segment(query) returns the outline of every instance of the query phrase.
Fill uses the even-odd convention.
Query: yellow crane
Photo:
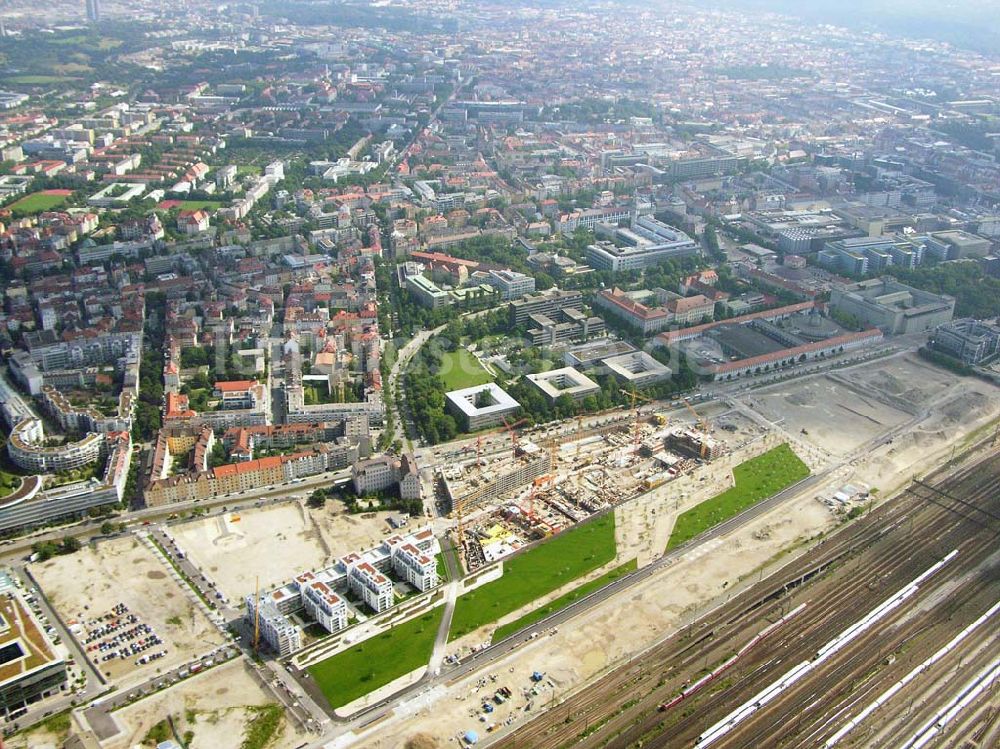
[[[631,407],[635,414],[633,441],[634,447],[638,449],[640,438],[640,414],[636,407],[636,400],[652,403],[656,400],[639,394],[634,387],[628,391],[623,389],[619,392],[631,398]]]
[[[254,654],[257,655],[259,651],[259,640],[260,636],[259,617],[260,604],[259,583],[259,575],[256,578],[255,590],[254,623],[254,633],[253,642]]]
[[[687,409],[693,416],[700,430],[707,433],[709,427],[707,421],[698,414],[688,399],[683,398],[682,401]]]
[[[512,423],[503,418],[503,426],[478,435],[476,441],[476,467],[478,471],[481,467],[482,441],[482,436],[503,430],[509,433],[512,446],[512,454],[516,456],[518,442],[517,427],[527,423],[528,419],[524,418]],[[456,536],[460,558],[464,551],[464,524],[463,519],[464,509],[464,503],[461,498],[457,498],[453,510],[457,521]]]
[[[694,417],[699,430],[706,436],[701,440],[700,457],[704,459],[708,451],[708,446],[706,440],[708,434],[709,426],[707,421],[697,413],[693,406],[687,398],[682,398],[682,402]]]

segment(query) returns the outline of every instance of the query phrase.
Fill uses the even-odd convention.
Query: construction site
[[[744,431],[731,419],[714,425],[685,400],[677,405],[686,410],[684,421],[674,424],[666,411],[641,410],[640,403],[648,399],[631,392],[633,418],[585,429],[580,418],[575,432],[556,436],[532,435],[533,439],[521,438],[515,430],[519,423],[504,425],[510,436],[510,450],[483,456],[482,435],[477,439],[475,458],[446,465],[437,474],[438,487],[458,521],[454,532],[466,569],[470,571],[504,558],[529,543],[557,533],[588,518],[665,485],[695,468],[743,446],[750,437],[750,424],[743,424]]]
[[[408,694],[380,724],[378,735],[364,731],[362,745],[389,749],[417,735],[427,739],[427,746],[447,746],[475,728],[483,745],[523,746],[618,745],[617,734],[627,730],[629,745],[647,744],[663,718],[681,720],[685,737],[661,745],[690,745],[715,721],[747,700],[760,654],[791,667],[773,648],[748,645],[801,602],[780,597],[762,608],[752,604],[770,592],[792,590],[813,570],[833,559],[850,598],[863,594],[875,604],[896,589],[872,571],[865,591],[858,590],[858,571],[875,569],[867,549],[872,538],[884,549],[904,544],[927,551],[919,561],[909,557],[909,575],[925,572],[955,547],[939,543],[930,551],[922,528],[943,528],[941,520],[977,512],[959,501],[979,501],[947,486],[948,474],[926,477],[936,489],[915,488],[899,506],[893,498],[919,475],[974,444],[996,445],[1000,392],[985,381],[953,379],[910,354],[844,369],[693,404],[723,453],[710,462],[688,455],[678,477],[649,492],[636,487],[635,474],[652,469],[652,458],[634,450],[636,421],[605,415],[591,420],[592,434],[567,424],[537,428],[527,435],[540,446],[556,437],[556,486],[572,485],[565,476],[575,461],[587,461],[589,450],[638,495],[628,503],[613,497],[618,558],[589,574],[592,579],[637,554],[639,569],[632,582],[621,580],[485,649],[472,647],[490,635],[490,626],[471,631],[452,646],[462,661],[447,668],[424,699]],[[680,516],[731,487],[733,470],[779,444],[788,444],[813,473],[804,483],[758,504],[744,518],[727,521],[692,545],[667,548]],[[463,533],[478,543],[484,530],[530,538],[527,529],[501,516],[504,505],[525,505],[534,483],[462,514]],[[716,715],[686,721],[687,706],[670,705],[687,683],[704,685],[703,675],[728,671],[702,691]],[[662,430],[701,428],[682,404],[661,425],[651,412],[639,416],[639,446]],[[848,603],[838,623],[803,612],[789,626],[794,638],[800,633],[799,623],[821,622],[831,637],[868,610]],[[484,713],[481,680],[493,672],[515,695],[488,715]],[[503,628],[567,594],[566,585],[496,621]],[[545,697],[519,692],[536,670],[555,686]],[[714,696],[737,668],[740,695]],[[871,661],[857,661],[863,670],[893,651],[871,644]],[[511,445],[492,436],[484,439],[511,460]],[[954,565],[963,581],[971,581],[963,550]],[[719,622],[743,641],[710,635]],[[795,711],[775,717],[777,727],[795,725]],[[612,461],[632,446],[632,456],[622,471]],[[868,439],[851,437],[855,424],[869,425]],[[818,727],[814,720],[799,734],[803,746]],[[846,523],[849,510],[858,509],[863,524]],[[759,628],[740,619],[741,613],[759,620]],[[825,708],[824,717],[844,707],[844,702]],[[845,553],[867,557],[842,564]],[[743,651],[738,667],[729,663],[734,653]],[[941,646],[945,632],[927,637]],[[718,616],[703,623],[697,620],[717,610]],[[741,724],[739,743],[750,740]],[[818,595],[802,584],[807,599]],[[982,462],[966,474],[975,478]],[[960,497],[950,501],[937,490]]]

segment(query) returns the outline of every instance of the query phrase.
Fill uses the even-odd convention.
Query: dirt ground
[[[4,740],[3,749],[56,749],[62,746],[68,734],[65,730],[51,731],[43,725]]]
[[[124,732],[104,745],[104,749],[128,749],[139,744],[153,725],[172,714],[179,734],[191,730],[193,737],[188,749],[219,749],[239,746],[244,729],[253,716],[250,708],[274,703],[248,672],[242,659],[236,659],[114,713]],[[299,745],[306,740],[305,734],[298,733],[286,718],[277,741],[268,745],[268,749],[288,749]]]
[[[304,502],[292,502],[208,518],[171,526],[170,531],[183,551],[217,586],[229,601],[239,601],[253,592],[258,578],[262,590],[282,584],[303,571],[321,569],[349,552],[371,547],[387,533],[389,527],[385,520],[389,513],[372,513],[373,517],[351,516],[336,512],[340,504],[328,503],[329,507],[319,510],[306,509]]]
[[[785,383],[748,395],[744,400],[753,409],[791,435],[798,435],[805,441],[835,457],[843,457],[874,437],[906,422],[910,415],[855,388],[849,387],[830,375]]]
[[[950,391],[928,417],[906,432],[894,438],[891,444],[884,445],[873,451],[852,468],[851,480],[857,480],[879,488],[883,492],[892,492],[915,475],[920,475],[938,463],[949,458],[951,453],[976,435],[985,436],[989,433],[988,426],[1000,413],[1000,390],[983,381],[968,378]]]
[[[864,388],[875,388],[888,395],[900,398],[919,407],[927,405],[931,400],[949,388],[961,383],[970,385],[976,382],[975,378],[961,379],[944,370],[933,366],[913,355],[891,358],[876,365],[850,369],[850,378]]]
[[[641,568],[661,555],[666,547],[677,516],[686,510],[732,486],[732,468],[780,443],[780,435],[765,432],[757,427],[748,427],[731,436],[731,450],[711,463],[697,467],[692,471],[681,475],[671,482],[616,508],[616,540],[618,547],[619,564],[635,556]]]
[[[307,510],[319,529],[323,541],[331,550],[333,558],[340,558],[353,551],[359,551],[371,548],[377,545],[387,536],[393,532],[387,521],[392,512],[376,512],[359,515],[351,515],[340,511],[340,503],[328,503],[328,507],[318,510]]]
[[[54,607],[68,625],[75,621],[82,623],[108,611],[121,602],[164,641],[152,650],[167,649],[166,656],[152,663],[141,666],[136,665],[135,658],[116,659],[97,664],[102,671],[121,686],[149,678],[158,672],[186,662],[223,643],[224,637],[206,618],[172,578],[163,563],[138,539],[127,537],[97,544],[96,548],[86,547],[74,554],[31,565],[30,569]]]
[[[779,385],[748,395],[745,400],[759,413],[776,422],[789,436],[812,445],[811,450],[827,451],[831,459],[853,457],[837,473],[837,480],[866,483],[886,495],[944,459],[1000,416],[1000,388],[975,377],[960,378],[928,364],[912,353],[843,370],[833,375]],[[869,441],[910,420],[912,424],[893,436],[889,443],[865,450],[858,456],[850,456]],[[852,396],[845,409],[829,397],[825,402],[816,397],[825,393]]]

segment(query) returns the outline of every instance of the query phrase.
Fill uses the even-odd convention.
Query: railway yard
[[[995,684],[1000,645],[996,616],[1000,599],[1000,494],[1000,455],[992,448],[987,456],[911,484],[896,500],[883,506],[798,559],[793,566],[761,581],[701,620],[610,673],[556,707],[492,744],[499,747],[580,747],[783,746],[919,746],[946,735],[945,745],[995,746],[1000,738],[1000,721]]]

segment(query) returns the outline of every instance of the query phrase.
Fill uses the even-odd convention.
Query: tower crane
[[[636,401],[640,400],[644,402],[655,402],[655,399],[640,395],[633,387],[629,392],[623,389],[619,392],[631,398],[631,407],[635,414],[633,441],[634,448],[638,451],[640,432],[640,414],[636,407]]]
[[[693,416],[700,431],[707,436],[709,427],[708,422],[697,413],[693,406],[687,398],[682,398],[682,401],[687,409]],[[701,442],[700,457],[704,459],[708,451],[708,446],[704,438]]]
[[[515,458],[518,446],[518,434],[517,436],[516,428],[528,422],[526,417],[512,423],[508,422],[505,417],[501,417],[504,427],[509,434],[511,439],[512,449],[512,454]]]
[[[453,508],[457,520],[456,535],[460,556],[464,553],[464,502],[461,498],[457,498]],[[512,446],[512,454],[516,457],[518,438],[516,428],[528,422],[528,419],[524,418],[512,423],[508,422],[506,418],[501,417],[503,422],[503,427],[510,435]],[[486,432],[477,436],[476,443],[476,465],[477,469],[481,468],[482,440],[483,434],[488,434],[492,432]]]

